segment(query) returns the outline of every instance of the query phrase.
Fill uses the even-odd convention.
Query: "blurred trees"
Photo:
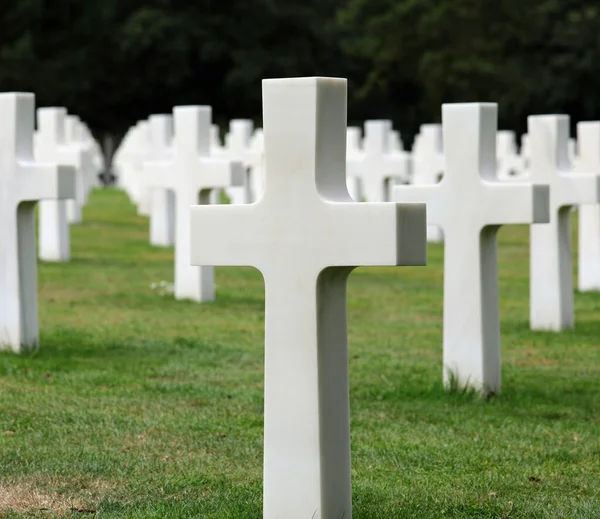
[[[406,125],[414,127],[422,121],[439,119],[441,102],[491,101],[500,103],[500,125],[525,130],[526,116],[535,113],[568,113],[577,119],[600,118],[598,87],[600,79],[600,3],[594,0],[496,0],[492,2],[472,0],[349,0],[338,14],[339,25],[344,34],[342,44],[347,53],[363,61],[365,71],[358,94],[367,106],[382,104],[387,111],[400,110],[396,118],[406,117]],[[404,95],[411,102],[401,103]]]
[[[175,104],[212,104],[215,119],[223,121],[236,117],[260,118],[261,78],[323,74],[350,78],[350,118],[354,120],[377,117],[392,118],[405,135],[414,133],[420,123],[439,120],[441,103],[457,101],[494,101],[500,103],[500,125],[524,131],[527,115],[534,113],[567,112],[577,119],[599,119],[600,5],[596,0],[316,0],[104,0],[4,0],[0,4],[0,90],[35,91],[39,105],[63,105],[86,120],[96,133],[122,134],[130,124],[150,114],[170,111]]]

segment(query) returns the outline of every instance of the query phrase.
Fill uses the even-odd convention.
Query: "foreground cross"
[[[579,205],[578,224],[579,235],[578,244],[578,286],[580,291],[600,291],[600,204],[595,204]],[[577,124],[577,138],[579,149],[578,170],[600,172],[600,121],[590,121],[588,122],[581,122]]]
[[[197,267],[190,264],[190,206],[200,203],[208,203],[209,191],[234,185],[242,185],[243,177],[243,167],[241,163],[223,159],[209,158],[210,142],[211,108],[204,106],[181,106],[174,109],[174,132],[172,160],[145,163],[148,186],[173,190],[175,197],[175,298],[180,299],[189,299],[197,301],[211,301],[215,298],[214,277],[214,268],[210,266]]]
[[[35,202],[41,199],[67,199],[75,196],[75,175],[71,169],[53,164],[38,163],[33,159],[34,95],[27,93],[0,93],[0,191],[0,243],[2,247],[0,254],[0,348],[7,347],[18,353],[23,347],[35,347],[38,342],[37,290],[37,275],[35,233]]]
[[[496,177],[496,140],[497,108],[495,104],[443,104],[443,137],[445,156],[445,173],[439,184],[427,186],[395,186],[393,194],[396,201],[423,201],[427,203],[428,223],[441,226],[444,234],[444,310],[443,343],[444,375],[446,386],[454,382],[459,387],[470,387],[485,393],[497,393],[501,385],[496,235],[500,225],[548,221],[548,186],[498,181]]]
[[[529,116],[528,121],[528,132],[530,143],[530,177],[532,181],[549,183],[551,188],[550,199],[550,222],[546,224],[532,225],[530,231],[530,321],[532,329],[558,331],[574,326],[572,267],[570,233],[570,211],[573,206],[581,204],[598,204],[600,200],[600,178],[598,174],[575,172],[570,171],[569,146],[569,117],[565,115],[546,115],[544,116]]]
[[[265,138],[266,184],[263,197],[256,203],[248,205],[192,207],[192,263],[202,265],[249,265],[260,269],[265,281],[265,358],[264,519],[351,519],[351,507],[348,361],[346,314],[346,281],[353,267],[363,265],[421,265],[425,263],[425,212],[423,204],[354,203],[348,194],[345,176],[346,80],[326,78],[294,78],[263,81],[263,115]]]
[[[73,176],[81,163],[81,152],[75,146],[67,146],[65,136],[65,127],[66,109],[57,107],[46,107],[37,110],[38,128],[35,144],[35,158],[41,162],[55,163],[66,166],[72,166]],[[41,200],[38,207],[39,219],[39,230],[38,234],[39,248],[39,258],[44,261],[65,262],[70,260],[70,233],[68,217],[67,200]]]

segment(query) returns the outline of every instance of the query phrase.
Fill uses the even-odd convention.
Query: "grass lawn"
[[[72,227],[72,262],[39,265],[41,348],[33,355],[0,354],[0,518],[51,517],[151,518],[262,518],[263,286],[261,274],[250,268],[217,268],[217,302],[205,305],[178,301],[149,287],[153,282],[172,281],[173,250],[149,247],[147,219],[138,217],[121,191],[95,191],[84,213],[85,223]],[[437,518],[600,518],[600,294],[576,294],[577,330],[563,333],[534,333],[528,330],[528,228],[523,226],[502,229],[499,238],[503,366],[503,394],[486,402],[470,394],[444,393],[441,382],[442,246],[430,246],[428,268],[360,268],[351,275],[349,286],[349,321],[354,519]]]

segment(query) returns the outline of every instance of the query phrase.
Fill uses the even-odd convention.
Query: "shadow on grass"
[[[576,317],[575,328],[557,332],[553,331],[531,330],[529,320],[503,320],[502,325],[502,329],[503,337],[509,335],[522,336],[524,335],[533,338],[541,338],[556,339],[559,334],[561,338],[585,339],[596,338],[600,335],[600,321],[591,319],[582,318],[578,319]]]
[[[547,374],[543,368],[505,369],[503,387],[501,394],[483,398],[478,392],[466,390],[445,390],[441,380],[441,375],[431,370],[412,371],[403,369],[393,375],[389,371],[382,375],[386,383],[379,377],[363,380],[359,386],[352,384],[351,397],[360,406],[371,410],[384,412],[387,416],[419,421],[438,420],[451,423],[463,417],[466,423],[477,415],[483,420],[501,424],[508,419],[541,424],[564,421],[600,422],[600,381],[593,372],[575,379],[566,375],[555,379],[554,384],[548,384]]]
[[[195,339],[184,337],[175,337],[169,340],[162,339],[118,340],[103,338],[93,334],[68,328],[57,328],[50,333],[44,333],[41,337],[41,347],[18,354],[7,352],[0,352],[0,374],[4,363],[5,371],[11,366],[29,369],[44,369],[56,372],[65,372],[101,366],[107,370],[114,369],[129,370],[133,372],[142,365],[151,365],[164,363],[168,359],[172,358],[183,364],[188,363],[200,363],[204,366],[226,365],[236,358],[244,355],[245,351],[203,338]]]

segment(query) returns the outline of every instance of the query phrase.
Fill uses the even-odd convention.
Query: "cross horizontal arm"
[[[426,204],[427,208],[427,223],[433,225],[437,225],[443,228],[445,223],[445,216],[442,210],[439,206],[438,200],[441,194],[441,184],[424,185],[394,186],[392,190],[392,201],[399,203],[421,202]]]
[[[81,169],[83,158],[84,152],[78,149],[72,149],[72,147],[68,147],[66,148],[60,149],[59,156],[61,163],[71,165],[77,168],[77,169]]]
[[[558,175],[559,181],[556,188],[552,187],[558,198],[557,202],[561,206],[566,206],[584,204],[597,204],[600,200],[600,179],[599,172],[594,173],[574,172],[565,172]]]
[[[345,203],[327,202],[324,206],[319,225],[312,237],[314,243],[321,254],[327,251],[323,258],[323,267],[336,266],[426,265],[426,212],[424,203],[399,204],[389,203]]]
[[[412,165],[412,160],[408,154],[405,153],[396,152],[384,157],[381,165],[382,169],[385,174],[405,180],[409,178]]]
[[[495,209],[485,213],[490,219],[482,225],[502,225],[536,223],[548,223],[550,218],[550,195],[549,186],[544,184],[532,184],[528,182],[490,182],[483,180],[484,197],[481,201],[486,207]]]
[[[175,164],[171,161],[146,161],[143,166],[142,183],[147,187],[157,189],[175,189],[177,180],[177,173],[175,170]]]
[[[244,185],[244,176],[245,170],[242,161],[232,161],[224,159],[202,157],[198,169],[202,171],[198,176],[198,188],[224,188],[234,186],[240,186]]]
[[[262,263],[262,257],[265,253],[269,244],[264,242],[267,235],[262,229],[268,224],[267,215],[256,210],[253,204],[233,205],[191,206],[191,265],[224,266],[253,266],[259,268]]]
[[[30,201],[34,201],[46,199],[74,199],[76,195],[75,184],[75,179],[76,175],[75,170],[72,166],[49,164],[24,164],[20,163],[19,182],[19,202]]]
[[[346,163],[346,176],[361,176],[363,168],[362,164],[364,160],[364,155],[361,153],[354,156],[347,158]]]
[[[312,271],[337,266],[424,265],[426,260],[426,216],[424,204],[384,204],[327,202],[319,207],[313,207],[314,216],[310,218],[292,218],[282,210],[280,216],[259,204],[228,206],[193,206],[191,210],[192,232],[192,265],[214,265],[253,266],[263,270],[264,265],[273,263],[273,254],[278,254],[311,265]]]

